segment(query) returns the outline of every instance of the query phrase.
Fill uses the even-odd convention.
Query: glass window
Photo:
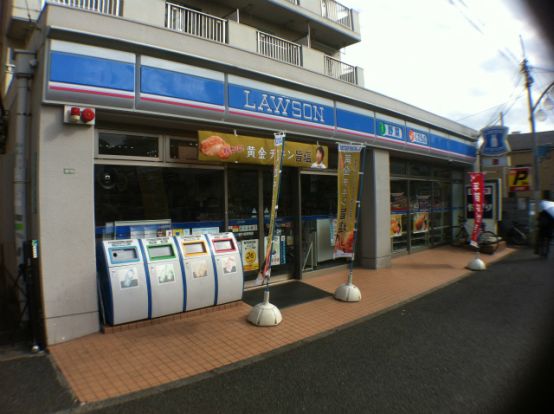
[[[196,140],[176,139],[170,139],[169,150],[169,156],[170,160],[177,161],[198,161],[198,145]]]
[[[430,177],[431,175],[431,167],[423,162],[412,162],[410,163],[409,164],[409,175],[413,176],[422,177]]]
[[[167,168],[140,166],[95,165],[95,212],[96,226],[100,227],[115,221],[159,220],[170,219],[174,228],[192,227],[178,224],[185,222],[207,222],[220,221],[223,225],[224,213],[224,205],[223,170],[177,168]],[[206,228],[214,226],[206,224]]]
[[[390,174],[393,175],[406,175],[407,173],[407,165],[406,161],[397,159],[391,159],[390,162]]]
[[[442,167],[434,167],[433,170],[433,177],[444,179],[450,179],[451,175],[451,170],[450,168]]]
[[[159,138],[150,136],[131,135],[119,133],[101,132],[100,131],[98,141],[98,151],[99,155],[103,155],[150,158],[159,159]]]

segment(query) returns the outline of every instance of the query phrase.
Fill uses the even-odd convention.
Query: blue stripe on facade
[[[434,134],[430,134],[430,146],[433,148],[439,149],[441,150],[448,151],[448,144],[449,140],[448,139]]]
[[[224,83],[220,81],[210,79],[163,69],[141,66],[141,92],[151,94],[162,96],[207,103],[217,105],[224,105]]]
[[[375,121],[374,117],[369,116],[337,108],[336,115],[337,127],[343,128],[366,133],[371,134],[375,134]]]
[[[73,54],[56,51],[51,51],[50,60],[50,81],[120,90],[125,91],[134,91],[135,81],[135,64],[95,57]]]
[[[335,127],[334,108],[330,106],[324,105],[318,103],[265,91],[244,87],[239,85],[229,84],[229,107],[261,114],[271,115],[296,120]]]

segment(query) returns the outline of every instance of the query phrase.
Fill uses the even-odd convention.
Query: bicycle
[[[528,232],[527,228],[514,221],[512,223],[512,227],[507,231],[506,235],[506,239],[509,244],[521,246],[528,245],[530,241],[528,236]]]
[[[482,252],[492,254],[496,252],[499,246],[500,238],[493,232],[489,230],[486,230],[486,226],[484,222],[481,225],[481,230],[478,236],[477,242],[479,250]],[[471,240],[471,234],[467,230],[465,225],[467,221],[464,217],[458,217],[459,226],[454,226],[454,228],[460,227],[452,241],[452,245],[457,246],[467,246]]]

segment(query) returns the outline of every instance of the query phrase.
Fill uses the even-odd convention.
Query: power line
[[[486,25],[479,20],[471,16],[471,12],[469,8],[463,0],[448,0],[450,4],[454,6],[471,26],[483,36],[486,38],[488,37],[486,30]],[[508,61],[512,64],[519,66],[519,59],[513,54],[511,50],[506,47],[501,47],[495,46],[496,50]]]

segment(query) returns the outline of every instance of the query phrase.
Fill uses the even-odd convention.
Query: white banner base
[[[247,320],[253,324],[257,326],[276,326],[282,321],[282,317],[281,313],[277,307],[269,302],[269,291],[266,290],[264,293],[264,301],[258,304],[252,308],[248,316]]]
[[[468,263],[467,268],[471,270],[477,271],[486,270],[486,264],[480,259],[479,252],[478,253],[477,251],[476,256],[473,260]]]
[[[358,287],[357,287],[351,283],[345,283],[337,288],[334,295],[335,299],[346,302],[359,302],[361,299],[361,293]]]

